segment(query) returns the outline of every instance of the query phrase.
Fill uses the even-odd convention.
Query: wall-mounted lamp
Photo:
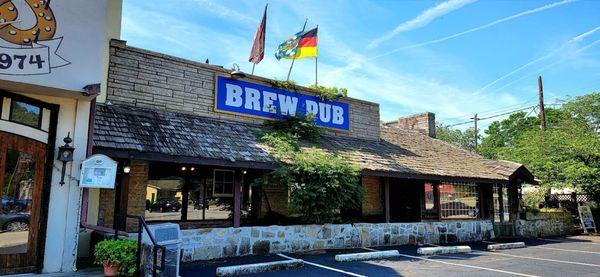
[[[188,169],[184,166],[182,166],[181,169],[181,171],[185,171]]]
[[[236,79],[241,78],[247,77],[246,76],[246,74],[240,70],[239,66],[235,63],[234,62],[233,66],[231,74],[230,74],[232,78]]]
[[[131,170],[131,167],[129,165],[125,165],[123,168],[123,172],[126,174],[129,174]]]
[[[66,163],[68,162],[72,162],[73,160],[73,153],[75,148],[69,145],[72,141],[70,137],[70,131],[67,136],[63,140],[65,143],[65,145],[59,147],[58,160],[63,162],[62,168],[61,179],[60,183],[61,186],[65,184],[64,180],[66,169]]]
[[[191,167],[190,170],[193,171],[195,170],[195,167]]]

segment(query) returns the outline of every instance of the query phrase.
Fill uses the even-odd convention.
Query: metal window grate
[[[458,183],[451,183],[445,182],[440,184],[440,205],[441,217],[444,219],[460,219],[479,218],[479,197],[477,187],[475,184]]]

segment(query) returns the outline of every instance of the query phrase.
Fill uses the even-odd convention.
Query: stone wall
[[[262,120],[216,112],[214,111],[215,73],[229,74],[229,71],[221,67],[187,60],[138,48],[127,46],[124,41],[111,40],[109,71],[106,101],[118,104],[164,110],[181,113],[192,113],[203,116],[250,123],[261,124]],[[344,98],[339,101],[348,103],[350,108],[350,132],[345,133],[329,131],[332,135],[339,135],[373,139],[379,139],[379,104],[351,98]],[[268,85],[269,80],[256,76],[248,76],[247,80]],[[312,94],[311,90],[302,89],[302,93]]]
[[[574,225],[571,218],[566,219],[552,219],[530,220],[516,220],[516,235],[522,237],[551,237],[568,235],[573,234],[574,230]]]
[[[384,214],[383,199],[383,195],[380,177],[372,176],[362,176],[362,184],[364,191],[364,200],[362,203],[362,212],[363,216],[380,215]]]
[[[284,252],[300,252],[316,250],[399,245],[423,243],[446,243],[476,241],[494,238],[493,225],[491,221],[444,221],[438,222],[403,223],[387,223],[371,224],[367,223],[283,226],[250,227],[232,228],[211,228],[183,230],[183,261],[187,262],[248,255],[260,255]]]

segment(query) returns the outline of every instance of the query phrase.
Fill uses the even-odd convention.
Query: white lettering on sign
[[[296,114],[296,110],[298,102],[298,98],[284,95],[278,95],[279,102],[280,104],[281,110],[280,110],[283,115],[289,115],[293,116]]]
[[[234,107],[241,107],[242,105],[242,88],[239,86],[231,84],[226,84],[227,92],[226,105]]]
[[[348,104],[341,102],[322,100],[315,96],[284,91],[269,87],[218,77],[220,81],[217,87],[216,109],[219,111],[225,111],[267,118],[276,118],[280,116],[294,116],[298,114],[314,115],[317,125],[345,130],[349,130],[348,115]]]

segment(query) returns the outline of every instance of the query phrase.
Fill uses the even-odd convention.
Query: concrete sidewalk
[[[95,277],[99,277],[104,276],[102,268],[85,268],[87,269],[83,269],[76,271],[72,272],[54,273],[32,274],[28,273],[28,274],[6,275],[7,276],[22,277],[26,276],[39,277],[57,277],[76,276]]]

